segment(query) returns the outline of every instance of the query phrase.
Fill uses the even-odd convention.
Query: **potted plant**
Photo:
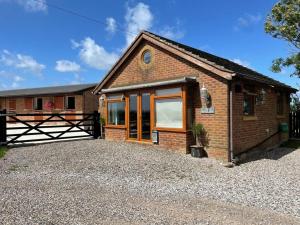
[[[201,140],[202,140],[202,136],[205,132],[204,131],[204,126],[202,124],[198,123],[199,124],[194,123],[192,126],[192,131],[194,138],[196,142],[196,145],[192,145],[190,146],[191,154],[194,157],[201,157],[205,156],[204,147]]]

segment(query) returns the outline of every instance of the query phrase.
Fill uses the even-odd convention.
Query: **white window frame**
[[[35,97],[34,100],[34,110],[41,111],[42,111],[44,107],[43,108],[44,101],[43,97]],[[38,109],[38,99],[42,99],[42,108],[40,109]]]
[[[64,100],[65,108],[67,110],[75,110],[76,108],[76,97],[74,96],[66,96]],[[71,97],[74,98],[74,108],[69,108],[68,106],[69,102],[69,98]]]

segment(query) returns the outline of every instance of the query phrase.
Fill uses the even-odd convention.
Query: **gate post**
[[[99,138],[100,134],[100,113],[99,115],[98,111],[94,111],[93,119],[94,127],[93,125],[94,129],[93,134],[94,139],[95,139]]]
[[[0,146],[6,146],[7,144],[7,133],[6,116],[6,109],[5,109],[1,111],[0,112]]]

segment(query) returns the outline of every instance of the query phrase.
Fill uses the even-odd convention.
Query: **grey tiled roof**
[[[291,89],[296,92],[296,89],[292,88],[292,87],[271,78],[253,70],[246,67],[242,66],[227,59],[213,55],[211,54],[195,48],[182,44],[166,38],[153,33],[146,31],[142,31],[145,33],[159,40],[160,41],[183,50],[200,58],[200,60],[204,61],[221,69],[229,71],[236,73],[239,77],[244,78],[249,80],[253,80],[258,82],[263,83],[274,86],[286,88]]]
[[[36,88],[20,89],[10,90],[0,91],[0,97],[9,97],[28,96],[39,96],[44,95],[59,94],[78,93],[88,89],[93,88],[98,84],[83,84],[75,85],[57,86]]]

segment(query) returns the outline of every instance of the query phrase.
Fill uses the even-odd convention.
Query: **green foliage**
[[[3,147],[0,147],[0,158],[4,157],[7,151],[7,148]]]
[[[193,123],[192,128],[191,127],[193,135],[196,140],[201,134],[202,134],[204,130],[204,126],[202,124],[198,123],[199,124]]]
[[[292,112],[295,112],[300,110],[300,98],[299,93],[295,93],[297,94],[291,94],[290,108]]]
[[[274,60],[271,68],[273,72],[281,72],[283,67],[294,67],[295,71],[290,75],[294,75],[300,77],[300,24],[300,0],[281,0],[276,4],[275,4],[271,12],[268,16],[265,23],[265,29],[266,33],[270,34],[275,38],[282,39],[286,41],[293,46],[293,50],[289,57],[283,58],[278,58]]]
[[[105,125],[105,118],[104,117],[100,117],[100,123],[101,125]]]

